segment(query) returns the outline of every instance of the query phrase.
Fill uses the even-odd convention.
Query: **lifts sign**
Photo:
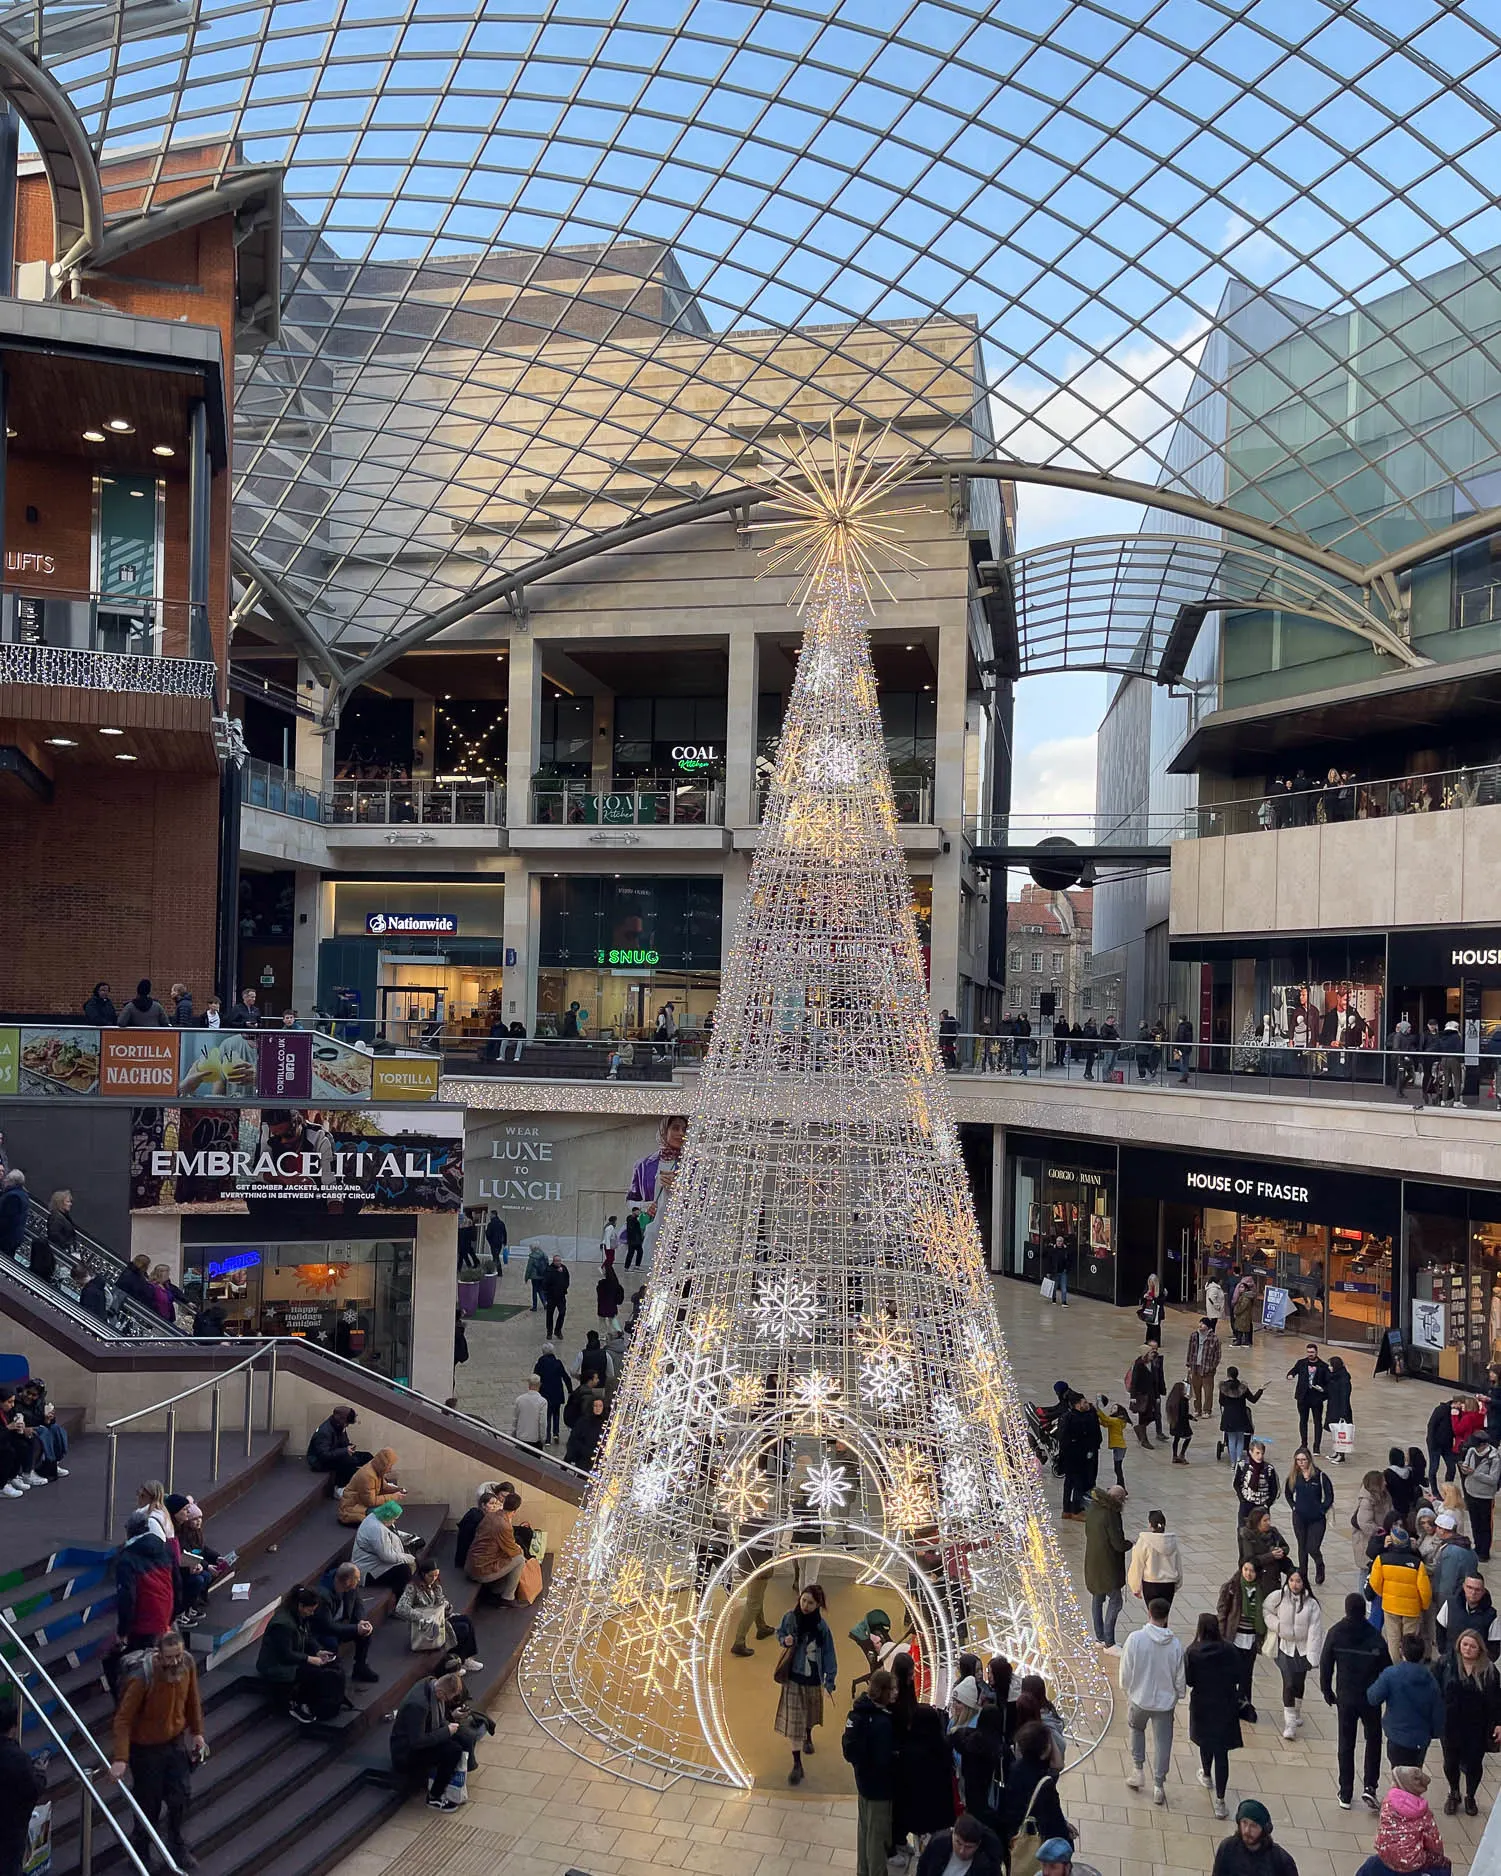
[[[381,936],[438,936],[451,937],[458,935],[459,925],[457,915],[440,913],[414,913],[374,912],[366,916],[366,935]]]

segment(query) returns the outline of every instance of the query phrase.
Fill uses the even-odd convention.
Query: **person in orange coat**
[[[513,1490],[492,1497],[485,1505],[484,1514],[472,1540],[465,1562],[465,1574],[473,1581],[483,1586],[490,1597],[504,1603],[514,1603],[516,1584],[527,1559],[513,1532],[512,1515],[520,1507],[521,1499]]]
[[[393,1449],[383,1448],[375,1453],[370,1461],[355,1471],[342,1491],[337,1520],[344,1525],[357,1526],[376,1506],[401,1497],[401,1490],[392,1479],[397,1463],[397,1455]]]

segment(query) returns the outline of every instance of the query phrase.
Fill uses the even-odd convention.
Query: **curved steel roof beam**
[[[51,76],[10,36],[0,31],[0,93],[17,112],[37,146],[48,182],[54,218],[54,277],[62,278],[90,253],[104,235],[105,217],[99,172],[87,131],[67,95]]]

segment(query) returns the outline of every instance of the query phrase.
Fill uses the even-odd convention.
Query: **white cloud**
[[[1096,737],[1094,732],[1039,742],[1016,753],[1013,775],[1010,835],[1012,842],[1035,841],[1056,833],[1080,842],[1088,838],[1089,828],[1080,824],[1080,817],[1092,816],[1095,807]],[[1026,876],[1013,872],[1009,879],[1011,896],[1018,897]],[[1054,817],[1071,817],[1061,825]]]

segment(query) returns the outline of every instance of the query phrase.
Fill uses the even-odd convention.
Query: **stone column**
[[[513,857],[508,866],[505,881],[503,916],[504,974],[503,994],[507,1024],[518,1019],[525,1024],[529,1035],[535,1033],[537,1000],[536,942],[539,883],[532,877],[526,859]]]
[[[295,868],[291,1003],[299,1012],[305,1027],[313,1028],[312,1014],[317,1002],[318,964],[319,946],[322,935],[320,912],[322,901],[320,873],[315,868],[299,867]]]
[[[542,688],[542,659],[540,649],[529,634],[514,632],[510,640],[508,669],[507,826],[527,826],[531,816],[530,789],[538,758]]]
[[[602,691],[594,695],[591,754],[591,779],[594,792],[600,795],[609,792],[613,779],[613,754],[615,699],[612,693]]]
[[[454,1372],[453,1353],[457,1280],[457,1214],[418,1213],[412,1272],[411,1387],[441,1403],[452,1393]]]
[[[932,859],[932,895],[930,995],[935,1021],[944,1007],[962,1018],[959,1000],[960,885],[963,845],[964,735],[968,653],[967,621],[963,614],[939,630],[934,808],[935,823],[942,833],[942,846]]]
[[[325,706],[327,691],[311,665],[300,661],[297,668],[297,692],[300,704],[313,713],[311,717],[300,714],[295,718],[295,739],[293,765],[296,774],[308,781],[325,784],[334,778],[334,731],[323,732],[319,719]]]
[[[1005,1272],[1010,1247],[1005,1238],[1005,1230],[1008,1213],[1007,1130],[1003,1125],[997,1124],[993,1126],[993,1154],[991,1188],[991,1246],[990,1267],[993,1273]]]
[[[725,825],[732,828],[755,824],[755,771],[757,708],[759,687],[759,642],[754,629],[747,624],[732,630],[728,643],[729,660],[724,768]]]

